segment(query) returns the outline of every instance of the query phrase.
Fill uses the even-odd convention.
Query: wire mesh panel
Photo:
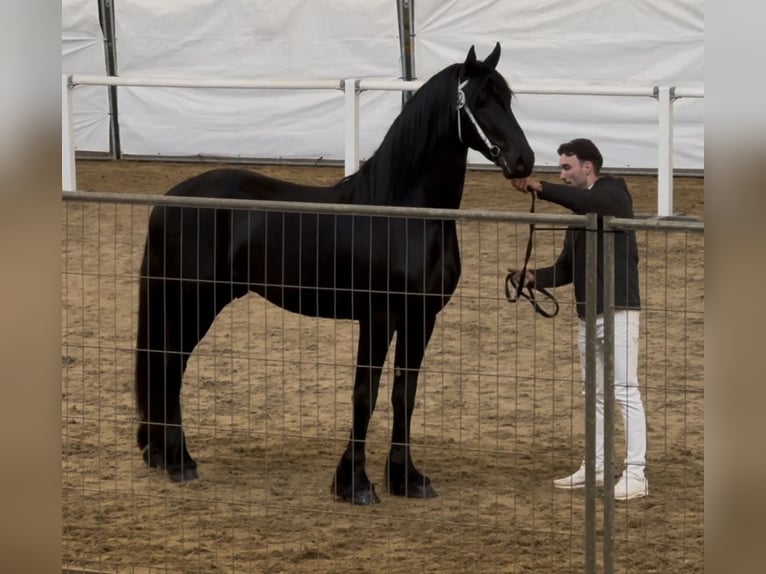
[[[704,227],[700,222],[661,220],[620,220],[615,230],[635,229],[641,253],[640,274],[642,283],[641,342],[639,353],[639,380],[647,422],[647,475],[649,482],[649,497],[616,505],[614,513],[614,571],[702,571],[704,500]],[[625,423],[617,415],[616,452],[615,466],[621,466],[625,448]]]
[[[383,480],[393,427],[394,337],[382,372],[380,392],[367,437],[367,471],[382,501],[374,506],[355,506],[334,501],[330,484],[349,437],[359,326],[353,321],[318,318],[288,312],[252,293],[224,307],[189,359],[181,395],[188,448],[199,465],[199,479],[175,484],[163,470],[147,468],[136,445],[137,414],[133,390],[140,267],[150,209],[145,203],[76,200],[68,194],[63,216],[62,370],[63,548],[65,566],[99,571],[164,572],[582,572],[584,561],[584,496],[582,491],[563,492],[553,489],[551,479],[571,471],[583,458],[584,432],[576,315],[569,286],[556,290],[561,309],[554,319],[541,318],[526,302],[508,304],[502,291],[507,268],[523,261],[529,219],[522,215],[472,218],[466,215],[457,223],[463,266],[459,287],[439,316],[420,371],[411,438],[414,463],[432,480],[439,497],[423,500],[388,495]],[[642,282],[647,306],[642,334],[642,382],[650,427],[649,473],[652,495],[617,511],[618,565],[626,571],[701,569],[701,392],[690,392],[701,379],[701,304],[689,289],[701,271],[701,242],[691,241],[659,252],[653,232],[642,238]],[[565,225],[539,224],[531,267],[551,264],[560,250]],[[684,340],[674,335],[680,323],[686,324]],[[686,527],[676,529],[672,517],[680,517]],[[674,275],[681,266],[687,268],[687,278]]]

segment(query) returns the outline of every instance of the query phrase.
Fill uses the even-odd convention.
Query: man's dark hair
[[[603,164],[603,158],[598,148],[590,139],[582,138],[577,138],[560,145],[557,151],[558,155],[575,156],[581,161],[590,161],[593,165],[595,169],[595,173],[598,175]]]

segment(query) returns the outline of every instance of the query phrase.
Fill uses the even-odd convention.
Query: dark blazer
[[[571,186],[542,182],[542,191],[538,192],[538,198],[559,204],[571,210],[576,214],[597,213],[599,222],[598,243],[598,279],[597,314],[603,313],[603,216],[633,218],[632,198],[623,179],[602,175],[589,190]],[[574,283],[577,314],[581,319],[585,317],[586,255],[586,233],[584,229],[570,226],[566,232],[563,248],[554,265],[535,270],[535,284],[539,287],[549,288]],[[619,309],[640,309],[638,253],[635,231],[615,231],[615,307]]]

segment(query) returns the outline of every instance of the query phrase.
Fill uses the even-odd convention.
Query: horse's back
[[[166,195],[175,196],[284,201],[327,202],[338,201],[337,192],[334,187],[327,187],[307,185],[271,177],[255,171],[240,169],[220,168],[204,172],[179,183],[168,191]]]

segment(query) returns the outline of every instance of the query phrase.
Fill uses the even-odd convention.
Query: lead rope
[[[505,281],[505,294],[508,302],[514,303],[523,298],[529,300],[537,313],[547,318],[551,318],[558,314],[559,309],[559,305],[553,294],[544,288],[536,287],[532,284],[524,285],[524,278],[528,269],[529,261],[531,257],[535,227],[534,223],[530,221],[529,228],[529,234],[523,266],[519,275],[520,279],[518,282],[513,278],[514,273],[509,271]],[[553,305],[553,310],[549,311],[542,307],[538,302],[536,292],[551,301]],[[531,201],[530,213],[535,213],[536,192],[531,191],[532,200]]]

